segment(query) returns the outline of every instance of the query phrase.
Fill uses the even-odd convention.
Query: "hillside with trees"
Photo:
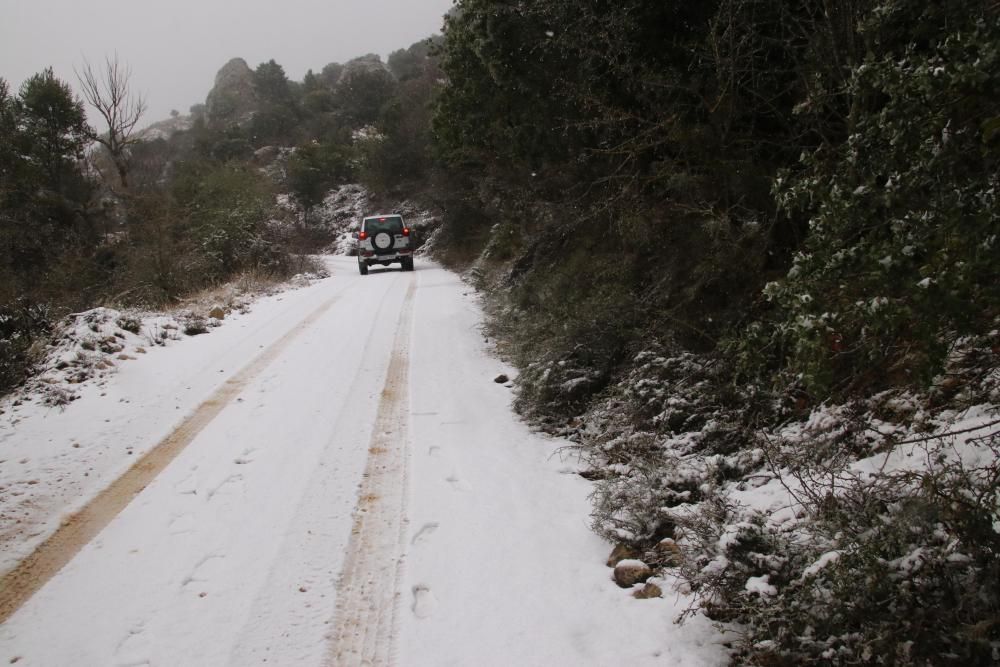
[[[437,183],[445,211],[445,258],[469,266],[492,307],[492,335],[521,368],[517,404],[523,415],[575,442],[595,482],[594,528],[630,556],[679,575],[710,617],[742,629],[733,660],[747,664],[986,664],[996,660],[1000,646],[1000,471],[996,405],[1000,399],[1000,273],[997,260],[1000,57],[1000,19],[992,2],[784,2],[770,1],[571,3],[555,0],[525,4],[464,0],[447,22],[440,63],[448,82],[435,103],[434,133],[444,175]]]
[[[466,275],[484,294],[490,339],[517,366],[516,407],[533,424],[571,440],[594,485],[593,528],[616,547],[611,562],[641,560],[654,572],[675,575],[699,612],[736,631],[735,664],[992,664],[1000,654],[1000,445],[1000,273],[996,250],[1000,227],[1000,16],[992,1],[845,0],[837,2],[732,0],[692,3],[459,0],[439,36],[393,53],[327,65],[292,82],[277,62],[229,61],[182,129],[129,146],[126,179],[84,120],[81,102],[48,70],[14,93],[0,80],[0,390],[21,382],[58,315],[103,303],[156,306],[245,272],[283,277],[309,266],[306,256],[336,240],[320,221],[323,203],[339,185],[362,183],[374,202],[391,208],[408,199],[441,213],[434,257]]]
[[[308,256],[329,246],[337,236],[315,213],[332,189],[361,181],[369,185],[367,201],[396,206],[430,165],[429,99],[440,78],[425,42],[394,52],[386,63],[371,55],[309,71],[302,82],[291,81],[273,59],[252,69],[239,57],[222,66],[204,105],[195,105],[188,116],[177,115],[142,132],[144,103],[130,88],[128,66],[113,58],[100,67],[86,64],[79,78],[87,105],[49,69],[27,80],[16,93],[0,80],[0,393],[20,385],[42,361],[63,316],[98,306],[147,309],[172,306],[203,289],[236,280],[253,285],[317,269]],[[93,127],[87,124],[86,108],[91,108]]]

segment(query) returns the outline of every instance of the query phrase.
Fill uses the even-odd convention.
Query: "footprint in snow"
[[[427,541],[429,537],[439,526],[439,522],[428,522],[423,525],[411,539],[411,545],[421,544]]]
[[[428,586],[422,584],[418,584],[412,588],[413,597],[414,599],[411,609],[416,617],[422,619],[430,617],[437,608],[438,602],[436,598]]]
[[[197,495],[198,481],[197,470],[197,466],[193,466],[184,478],[178,482],[174,484],[174,490],[180,495]]]
[[[251,454],[255,451],[255,448],[248,448],[243,451],[242,455],[234,459],[234,463],[238,465],[243,465],[248,464],[253,462],[253,458],[249,458]]]
[[[467,482],[460,477],[457,471],[454,471],[445,479],[451,484],[453,489],[460,492],[469,492],[474,488]]]
[[[240,474],[231,474],[208,492],[207,499],[210,500],[217,494],[221,492],[227,485],[238,483],[243,481],[243,476]]]
[[[151,642],[145,631],[144,623],[140,622],[129,629],[128,633],[118,644],[115,650],[115,667],[137,667],[151,664],[150,652]]]
[[[180,585],[182,589],[194,583],[204,584],[209,583],[214,577],[214,576],[223,572],[223,568],[225,556],[220,554],[209,554],[201,559],[191,570],[189,575],[182,580]]]
[[[194,532],[195,522],[194,516],[190,513],[184,513],[173,516],[168,527],[170,534],[177,535]]]

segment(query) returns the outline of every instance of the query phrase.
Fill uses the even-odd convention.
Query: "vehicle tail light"
[[[409,228],[404,227],[402,231],[403,236],[407,237],[410,235],[410,231]]]
[[[360,231],[358,236],[359,240],[366,240],[367,238],[367,232],[363,231]]]

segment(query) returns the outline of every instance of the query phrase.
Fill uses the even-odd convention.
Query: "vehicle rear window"
[[[380,232],[387,232],[394,235],[402,233],[403,228],[403,224],[401,216],[383,216],[385,217],[369,218],[364,220],[364,230],[370,235],[374,235]]]

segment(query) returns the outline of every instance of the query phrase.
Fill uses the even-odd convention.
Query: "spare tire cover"
[[[378,232],[373,238],[373,244],[377,252],[384,251],[392,249],[394,242],[393,236],[387,232]]]

